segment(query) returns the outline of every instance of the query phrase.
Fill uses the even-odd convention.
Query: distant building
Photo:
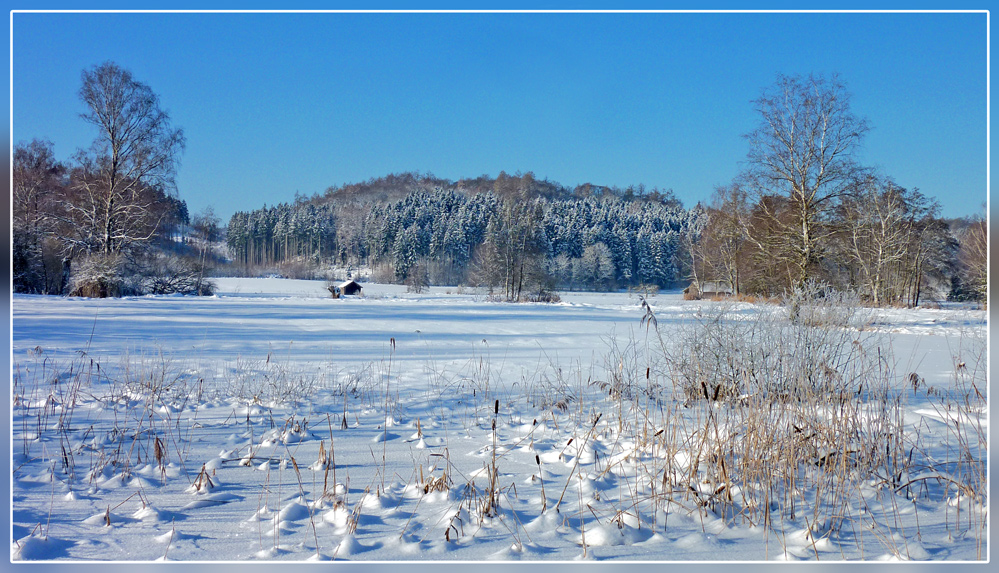
[[[361,294],[362,288],[360,284],[353,280],[349,280],[337,286],[342,296],[346,296],[357,295]]]
[[[707,297],[730,296],[734,294],[734,291],[728,281],[706,281],[701,284],[700,293],[702,297]]]
[[[360,295],[362,288],[360,284],[353,280],[348,280],[338,285],[334,284],[328,284],[327,289],[331,294],[332,298],[337,299],[341,298],[341,296],[352,295]]]
[[[734,290],[728,281],[720,280],[714,281],[703,281],[700,285],[692,284],[687,287],[683,292],[685,300],[697,300],[701,298],[709,298],[731,296],[734,294]]]

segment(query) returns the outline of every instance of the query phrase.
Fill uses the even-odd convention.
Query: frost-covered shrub
[[[72,267],[69,294],[73,296],[100,298],[117,297],[132,294],[134,284],[126,279],[126,262],[124,257],[118,254],[101,254],[88,256],[77,260]]]
[[[521,301],[526,302],[551,303],[557,303],[561,302],[561,298],[558,293],[550,290],[541,289],[537,292],[529,293],[521,296]]]
[[[803,286],[794,289],[784,297],[784,305],[787,310],[789,319],[792,322],[810,326],[825,327],[860,328],[869,322],[869,313],[863,310],[859,296],[854,292],[838,290],[817,282],[810,281]]]
[[[396,282],[395,271],[394,266],[388,263],[384,263],[376,266],[372,269],[371,278],[373,282],[385,284],[392,284]]]
[[[784,309],[768,308],[746,315],[733,306],[705,307],[664,344],[669,374],[678,390],[689,400],[722,401],[761,394],[778,401],[795,400],[817,392],[833,394],[855,391],[868,375],[878,369],[877,359],[875,335],[862,329],[870,320],[853,295],[809,287],[791,294]]]
[[[847,295],[815,292],[795,294],[796,310],[775,306],[705,305],[692,320],[678,323],[647,321],[656,327],[662,350],[662,364],[651,364],[667,385],[671,383],[684,416],[693,418],[686,443],[697,444],[691,475],[711,487],[713,504],[730,505],[728,511],[747,516],[755,523],[768,522],[774,507],[794,518],[796,503],[807,498],[812,503],[810,519],[839,528],[841,507],[829,499],[842,498],[872,482],[898,488],[910,464],[911,448],[905,442],[905,405],[899,373],[895,371],[890,344],[876,332],[850,325],[859,323],[863,313]]]
[[[298,280],[315,280],[323,276],[322,272],[313,261],[308,260],[306,257],[297,257],[292,259],[280,262],[275,266],[279,274],[286,278]]]
[[[203,275],[205,270],[197,258],[159,252],[131,258],[121,254],[90,255],[73,264],[69,294],[73,296],[100,298],[154,294],[175,294],[212,295],[215,289],[215,283]]]
[[[212,295],[215,290],[215,283],[204,276],[204,269],[198,259],[191,257],[160,254],[151,257],[137,274],[144,294],[171,294]]]

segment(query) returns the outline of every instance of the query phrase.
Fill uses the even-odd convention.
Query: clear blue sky
[[[687,207],[708,198],[714,187],[731,182],[749,150],[743,136],[759,121],[751,103],[779,74],[839,74],[853,96],[853,110],[874,126],[865,141],[862,161],[940,201],[945,217],[979,213],[987,192],[987,20],[985,14],[15,14],[13,18],[13,142],[49,138],[61,160],[90,143],[95,134],[78,116],[84,110],[77,96],[82,69],[113,59],[151,87],[188,139],[178,175],[178,192],[194,213],[211,204],[226,222],[233,211],[253,209],[324,191],[327,187],[403,171],[429,172],[449,179],[525,171],[571,186],[582,183],[671,188]]]

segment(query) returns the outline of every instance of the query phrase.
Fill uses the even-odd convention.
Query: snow
[[[220,278],[215,297],[153,296],[105,300],[15,295],[12,302],[12,560],[185,561],[487,561],[628,560],[632,561],[915,560],[974,560],[988,557],[987,502],[941,486],[964,479],[961,465],[906,476],[932,494],[914,500],[869,483],[846,503],[854,522],[848,527],[811,522],[805,511],[765,528],[693,500],[716,499],[714,486],[697,482],[696,493],[658,504],[651,502],[661,470],[650,485],[642,473],[667,458],[677,475],[689,474],[697,463],[686,449],[668,452],[642,439],[635,416],[594,384],[620,365],[609,359],[611,347],[650,351],[650,335],[638,295],[626,293],[564,293],[558,304],[498,303],[481,291],[439,286],[413,295],[403,286],[364,283],[363,296],[332,300],[322,281]],[[967,354],[986,329],[984,312],[962,308],[874,310],[864,329],[889,335],[899,377],[913,371],[938,392],[952,391],[956,379],[985,369]],[[943,410],[928,394],[909,391],[904,420],[924,433],[928,450],[942,456],[954,447],[954,422],[988,428],[988,412]],[[753,304],[685,301],[674,291],[651,296],[660,332],[668,339],[706,310],[725,308],[729,320],[745,320],[781,309]]]

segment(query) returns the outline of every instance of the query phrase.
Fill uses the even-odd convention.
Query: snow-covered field
[[[220,279],[217,297],[168,296],[97,300],[15,295],[13,299],[11,558],[31,560],[532,560],[610,559],[676,561],[853,560],[978,560],[987,558],[986,436],[985,312],[956,308],[871,311],[853,336],[871,341],[885,400],[864,389],[815,415],[830,425],[854,405],[856,443],[882,435],[890,463],[865,472],[853,442],[812,447],[826,428],[821,422],[796,441],[794,455],[804,456],[790,474],[746,463],[758,433],[731,421],[758,419],[744,413],[754,396],[726,404],[693,400],[674,391],[675,364],[663,359],[663,345],[681,349],[694,326],[713,316],[732,324],[783,315],[779,307],[683,300],[676,292],[650,296],[653,322],[636,294],[564,294],[560,304],[508,304],[450,287],[410,295],[403,287],[367,284],[362,297],[331,300],[320,282],[279,279]],[[897,433],[884,430],[897,405]]]

